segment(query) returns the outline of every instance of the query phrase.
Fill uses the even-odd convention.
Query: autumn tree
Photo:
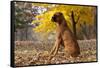
[[[54,31],[55,27],[56,27],[55,23],[51,21],[51,19],[54,13],[57,12],[62,12],[63,13],[69,27],[76,36],[77,32],[76,34],[77,31],[75,30],[80,30],[80,23],[81,25],[84,21],[89,25],[94,24],[94,18],[95,20],[93,12],[94,10],[92,9],[96,7],[92,6],[85,6],[71,5],[54,5],[54,3],[52,7],[52,5],[52,4],[48,6],[51,6],[50,8],[48,8],[50,9],[44,12],[39,15],[36,16],[37,20],[36,20],[32,22],[33,24],[37,22],[39,22],[40,25],[33,29],[34,30],[37,32],[46,33],[50,33],[48,32]],[[43,7],[45,6],[40,5]]]

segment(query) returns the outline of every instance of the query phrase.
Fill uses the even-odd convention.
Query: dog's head
[[[60,12],[56,12],[52,17],[51,21],[56,22],[60,22],[62,20],[63,16],[64,15]]]

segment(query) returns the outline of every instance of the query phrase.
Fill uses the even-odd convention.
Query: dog
[[[64,13],[58,12],[56,12],[52,17],[51,21],[56,23],[57,26],[56,31],[56,39],[55,44],[52,49],[50,53],[49,59],[50,59],[56,55],[60,46],[60,45],[64,45],[64,49],[68,56],[73,57],[77,57],[80,53],[80,48],[78,44],[77,40],[75,36],[71,31],[68,26],[63,14]]]

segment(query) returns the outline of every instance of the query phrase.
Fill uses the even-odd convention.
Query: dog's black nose
[[[51,21],[54,21],[54,15],[51,19]]]
[[[51,18],[54,19],[54,16]]]

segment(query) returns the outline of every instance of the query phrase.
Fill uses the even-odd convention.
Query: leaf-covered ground
[[[53,43],[43,43],[33,42],[32,44],[26,45],[16,45],[15,48],[15,65],[18,66],[24,66],[33,65],[48,64],[56,64],[67,63],[82,62],[89,62],[98,60],[96,58],[96,52],[97,54],[96,49],[96,40],[78,40],[79,45],[81,50],[81,53],[79,57],[75,58],[70,58],[66,56],[65,57],[65,52],[62,50],[64,50],[63,47],[60,48],[57,55],[56,56],[51,59],[53,60],[48,61],[48,54],[49,54],[51,49],[53,45]]]

